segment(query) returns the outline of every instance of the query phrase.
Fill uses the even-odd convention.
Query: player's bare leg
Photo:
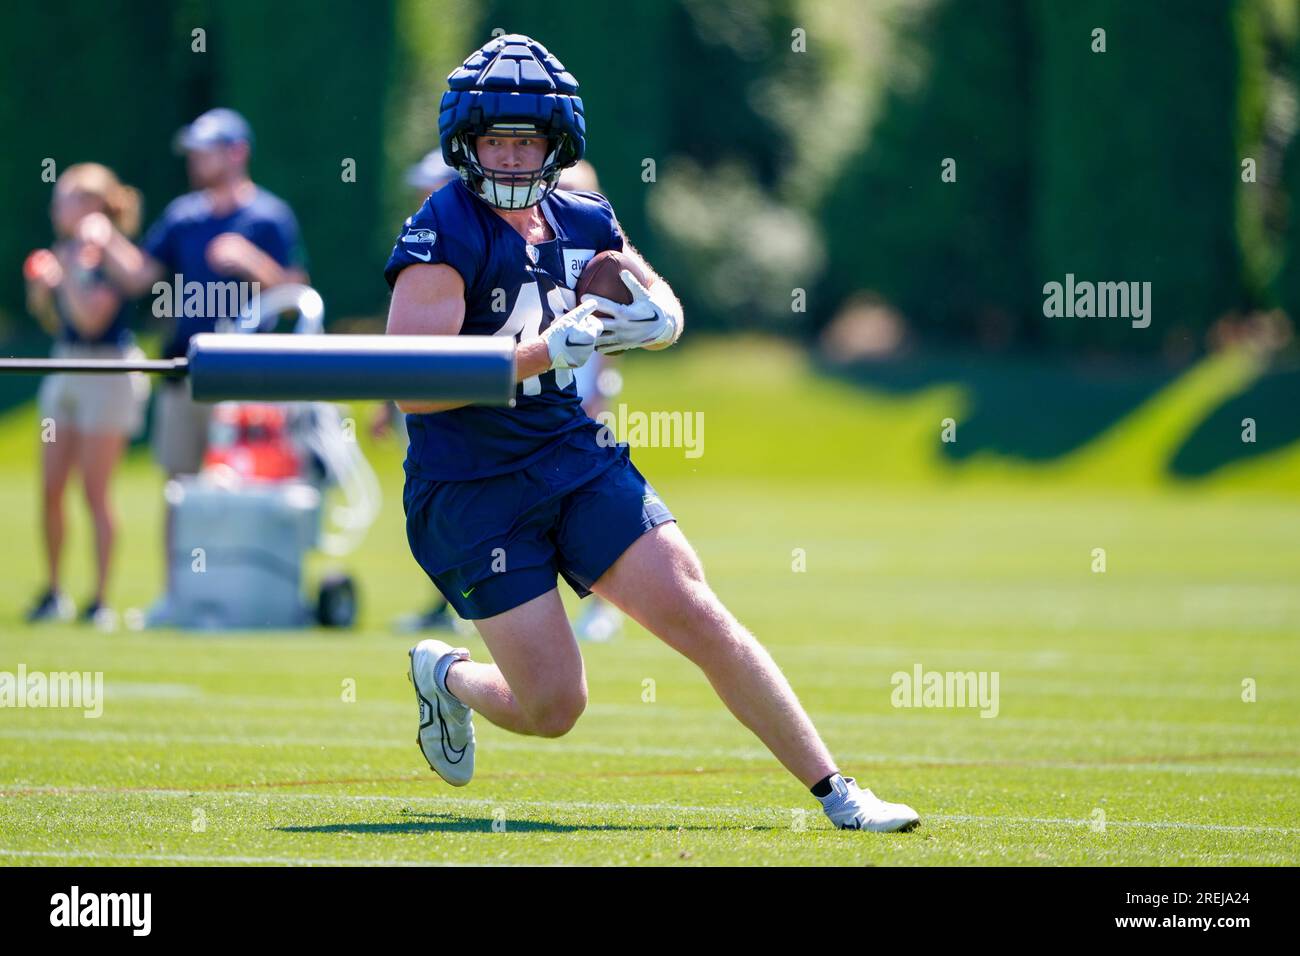
[[[447,672],[446,685],[456,697],[495,724],[514,733],[550,737],[561,736],[573,727],[587,705],[587,688],[583,661],[557,589],[552,590],[511,610],[475,622],[494,663],[458,662]]]
[[[592,588],[700,667],[723,701],[740,722],[754,732],[795,777],[808,788],[836,770],[834,761],[782,672],[766,650],[723,605],[706,583],[700,561],[675,522],[662,524],[638,538]]]
[[[568,733],[586,706],[587,693],[583,663],[557,591],[553,589],[511,610],[476,622],[494,660],[492,664],[469,661],[467,649],[456,649],[438,639],[423,640],[410,650],[410,676],[419,705],[420,725],[417,741],[431,768],[455,787],[469,784],[474,774],[476,743],[472,716],[476,709],[494,723],[516,733],[553,737]]]
[[[767,745],[778,760],[820,799],[827,817],[839,828],[890,832],[912,829],[920,818],[909,806],[885,802],[839,773],[829,752],[780,669],[759,642],[732,615],[706,584],[699,559],[675,523],[664,523],[639,537],[592,587],[701,668],[729,710]]]

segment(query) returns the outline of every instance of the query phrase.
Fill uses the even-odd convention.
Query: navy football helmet
[[[543,45],[525,35],[509,34],[493,38],[448,76],[449,89],[442,97],[439,115],[440,140],[445,161],[458,172],[471,191],[490,204],[501,209],[522,209],[536,204],[555,187],[562,170],[581,160],[585,151],[585,123],[576,80]],[[533,170],[509,172],[485,168],[478,159],[474,145],[475,138],[490,133],[497,137],[545,136],[549,146],[542,166]]]

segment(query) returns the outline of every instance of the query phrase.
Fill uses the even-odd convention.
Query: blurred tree
[[[822,240],[809,208],[811,173],[818,165],[805,147],[821,141],[817,136],[804,140],[808,111],[823,91],[829,32],[818,31],[799,0],[716,3],[686,0],[673,13],[670,51],[675,64],[667,73],[666,91],[673,118],[667,158],[649,195],[651,217],[665,239],[659,264],[683,297],[696,327],[716,322],[733,327],[795,328],[806,319],[806,293],[823,264]]]
[[[812,331],[858,291],[875,292],[900,310],[920,333],[940,339],[1147,351],[1197,349],[1203,329],[1222,312],[1281,302],[1300,315],[1300,147],[1296,143],[1297,8],[1293,0],[1159,0],[1068,5],[1041,0],[711,0],[615,5],[582,0],[550,8],[515,0],[392,0],[334,5],[176,0],[165,15],[125,0],[68,0],[57,7],[16,4],[0,37],[0,128],[17,131],[0,154],[10,225],[0,235],[0,320],[24,329],[20,264],[25,251],[50,239],[41,161],[104,160],[146,192],[148,220],[185,187],[183,164],[168,149],[175,129],[205,108],[226,104],[246,112],[257,133],[253,175],[294,205],[330,315],[382,312],[385,296],[380,271],[399,223],[414,205],[403,170],[436,144],[436,113],[446,74],[495,30],[529,33],[548,45],[579,79],[590,131],[589,155],[631,238],[681,291],[696,328],[717,324]],[[1151,281],[1153,328],[1137,331],[1120,319],[1044,319],[1042,286],[1070,274],[1091,281]],[[1256,158],[1258,183],[1241,183],[1244,157]],[[206,30],[206,53],[191,50],[192,30]],[[1095,28],[1106,29],[1106,52],[1092,52]],[[356,162],[356,182],[343,181],[343,160]]]
[[[404,219],[418,208],[417,192],[405,183],[406,170],[429,152],[440,147],[438,136],[438,108],[447,77],[481,41],[485,10],[472,0],[443,0],[435,5],[424,0],[397,0],[395,11],[394,55],[387,84],[384,149],[383,204],[377,248],[387,255]]]
[[[8,191],[9,227],[0,232],[0,284],[0,317],[23,315],[23,291],[19,266],[27,249],[50,242],[47,209],[51,185],[41,181],[41,162],[48,157],[62,167],[89,158],[113,166],[126,182],[139,186],[146,194],[145,224],[187,187],[183,161],[170,151],[174,131],[201,111],[220,104],[246,114],[256,135],[252,166],[254,178],[289,202],[300,218],[314,282],[320,287],[331,315],[382,308],[385,289],[380,272],[398,222],[384,222],[386,92],[389,88],[394,34],[391,4],[342,4],[321,17],[319,5],[301,0],[269,5],[247,0],[181,0],[160,17],[157,8],[119,0],[72,0],[59,6],[15,5],[0,39],[0,128],[21,131],[0,155],[0,172],[17,187]],[[356,182],[343,181],[343,160],[356,160]],[[9,319],[7,333],[26,325]],[[196,48],[195,30],[202,30],[202,49]]]
[[[1287,26],[1287,67],[1280,82],[1281,92],[1279,96],[1284,138],[1288,141],[1282,173],[1282,195],[1277,214],[1285,242],[1279,257],[1281,264],[1273,280],[1272,291],[1276,302],[1296,321],[1300,323],[1300,135],[1296,135],[1297,121],[1297,89],[1300,85],[1300,31],[1297,27],[1292,7],[1293,18]]]
[[[676,4],[653,3],[620,5],[582,0],[547,8],[524,0],[491,0],[480,37],[473,38],[461,58],[492,37],[493,30],[527,34],[545,45],[578,80],[588,129],[588,159],[596,168],[602,191],[610,198],[631,241],[654,263],[662,247],[647,225],[647,197],[656,185],[642,180],[646,160],[653,160],[658,169],[679,142],[671,88],[681,64],[670,30]]]
[[[670,48],[674,68],[664,71],[663,93],[673,113],[671,150],[707,166],[744,160],[758,188],[774,193],[790,149],[772,103],[768,102],[761,81],[795,56],[791,48],[791,31],[796,25],[794,0],[758,0],[750,3],[685,0],[670,7]]]
[[[0,127],[4,132],[4,149],[0,151],[0,181],[4,181],[4,228],[0,230],[0,336],[35,334],[36,324],[26,316],[21,265],[28,251],[53,241],[48,211],[53,185],[43,179],[44,162],[53,160],[55,174],[76,162],[93,160],[111,166],[124,181],[145,191],[147,217],[160,210],[163,199],[184,183],[184,168],[170,155],[170,138],[185,117],[185,106],[165,79],[182,42],[188,50],[188,37],[181,39],[169,18],[157,16],[157,9],[125,0],[69,0],[59,4],[24,3],[6,7],[4,30],[0,30]]]
[[[1165,350],[1184,357],[1203,347],[1203,331],[1224,312],[1243,306],[1242,258],[1236,231],[1236,199],[1241,173],[1237,151],[1238,84],[1241,71],[1230,5],[1217,0],[1152,0],[1143,3],[1109,0],[1077,5],[1034,0],[1033,22],[1040,49],[1034,74],[1033,203],[1034,265],[1030,284],[1040,306],[1036,317],[1050,340],[1068,346],[1101,346],[1129,353]],[[1135,330],[1124,320],[1093,318],[1041,319],[1041,290],[1046,281],[1064,282],[1067,272],[1088,281],[1151,282],[1151,326]],[[1105,52],[1093,52],[1093,30],[1105,29]]]
[[[942,0],[901,23],[896,41],[924,59],[890,77],[881,116],[861,150],[851,158],[821,202],[820,218],[829,252],[829,267],[816,299],[819,321],[828,320],[836,307],[855,292],[876,293],[896,307],[922,332],[948,341],[979,339],[1000,344],[1030,332],[1023,322],[1037,295],[1028,278],[1027,211],[1029,183],[1029,35],[1024,4],[1018,0],[980,5],[980,16],[972,16],[970,4]]]
[[[252,159],[255,179],[290,203],[302,225],[313,283],[321,292],[329,312],[335,316],[373,310],[385,291],[381,273],[398,223],[381,223],[385,182],[385,99],[394,49],[392,3],[331,5],[326,16],[319,4],[301,0],[269,4],[254,0],[228,0],[216,6],[218,30],[208,52],[216,61],[216,102],[243,111],[257,136]],[[344,178],[346,161],[354,163],[355,182]]]
[[[590,156],[630,238],[673,282],[698,328],[721,322],[790,324],[792,289],[814,274],[820,262],[820,241],[804,200],[786,198],[788,173],[799,147],[792,134],[799,119],[797,94],[814,92],[810,84],[790,94],[818,57],[792,51],[792,32],[801,20],[799,0],[711,3],[698,0],[617,7],[583,0],[552,10],[516,0],[495,0],[488,13],[485,34],[495,29],[530,34],[548,46],[578,78],[588,123]]]

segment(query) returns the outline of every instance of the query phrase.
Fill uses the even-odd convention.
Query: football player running
[[[562,170],[583,159],[586,128],[575,79],[540,43],[522,35],[503,35],[490,41],[450,75],[440,108],[439,133],[444,157],[461,178],[430,196],[402,228],[384,273],[392,289],[388,334],[511,336],[516,342],[516,403],[510,408],[448,403],[401,402],[410,434],[403,499],[409,542],[415,559],[462,616],[474,622],[494,662],[472,662],[467,651],[430,638],[410,649],[410,675],[421,708],[418,743],[431,768],[454,786],[469,784],[475,761],[474,712],[515,733],[558,738],[573,727],[588,702],[583,660],[556,587],[561,575],[580,596],[599,594],[701,668],[726,706],[817,799],[834,825],[846,829],[909,830],[920,821],[911,807],[883,801],[842,774],[774,659],[722,604],[706,582],[700,561],[659,496],[631,461],[627,445],[612,443],[582,410],[572,373],[598,352],[667,348],[683,333],[683,309],[666,281],[654,273],[624,238],[609,202],[598,193],[554,189]],[[573,288],[585,262],[603,250],[618,250],[638,260],[650,280],[643,286],[626,270],[621,275],[633,298],[627,306],[591,295],[576,303]]]

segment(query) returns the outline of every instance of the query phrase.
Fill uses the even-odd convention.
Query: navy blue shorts
[[[581,597],[635,540],[658,524],[676,520],[632,462],[626,445],[599,446],[593,429],[573,432],[535,463],[513,473],[467,481],[433,481],[408,474],[403,495],[411,554],[462,618],[479,620],[509,610],[553,589],[560,574]]]

